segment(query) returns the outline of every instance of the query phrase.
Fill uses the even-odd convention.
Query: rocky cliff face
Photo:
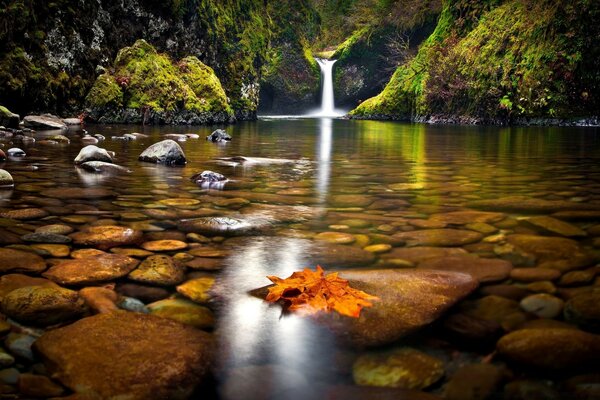
[[[600,104],[600,74],[595,64],[600,54],[600,47],[596,38],[600,36],[598,25],[592,22],[600,15],[600,3],[582,0],[563,2],[548,0],[538,2],[517,0],[497,1],[446,0],[435,30],[423,43],[416,54],[400,65],[383,91],[378,95],[364,102],[350,114],[356,118],[372,118],[471,123],[502,123],[535,121],[539,118],[565,120],[597,115]]]
[[[235,0],[224,2],[213,0],[129,1],[95,0],[68,1],[12,0],[0,9],[0,88],[0,103],[17,112],[50,111],[61,113],[79,111],[85,97],[98,76],[110,67],[120,48],[130,46],[138,39],[142,38],[174,59],[193,56],[214,70],[221,82],[237,119],[254,118],[258,106],[261,71],[267,60],[271,43],[278,40],[276,25],[285,21],[272,18],[274,4],[260,0]],[[294,43],[292,51],[304,48]],[[303,1],[298,1],[298,7],[305,5]]]

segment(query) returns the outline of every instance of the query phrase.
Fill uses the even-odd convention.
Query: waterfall
[[[333,76],[333,66],[337,60],[332,60],[317,58],[315,58],[320,67],[323,82],[322,89],[322,95],[321,110],[316,113],[315,116],[328,117],[337,117],[343,115],[343,113],[336,110],[334,106]]]

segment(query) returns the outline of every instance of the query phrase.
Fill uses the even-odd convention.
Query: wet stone
[[[184,152],[177,142],[167,139],[150,146],[141,153],[138,159],[144,162],[165,164],[166,165],[185,165],[187,162]]]
[[[50,214],[46,210],[38,208],[24,208],[22,209],[17,209],[0,213],[0,217],[19,220],[27,220],[40,219],[48,216]]]
[[[485,224],[494,223],[503,220],[506,214],[493,212],[471,211],[456,211],[454,212],[434,214],[429,217],[433,221],[438,221],[452,225],[464,225],[476,223],[487,223]]]
[[[330,200],[330,204],[336,207],[346,208],[357,207],[366,207],[370,205],[373,201],[369,196],[348,194],[349,195],[337,195],[333,196]]]
[[[75,250],[71,252],[70,256],[75,259],[87,258],[105,254],[108,254],[105,252],[100,250],[94,249],[78,249],[80,250]]]
[[[467,253],[464,249],[460,248],[428,247],[430,246],[418,246],[420,247],[404,248],[394,248],[388,253],[382,255],[382,259],[403,259],[411,262],[417,264],[425,260],[430,258],[445,257],[457,255],[466,255]]]
[[[426,259],[419,264],[418,268],[437,270],[453,271],[466,273],[471,275],[480,282],[484,283],[499,281],[506,279],[512,269],[512,265],[508,261],[495,259],[481,258],[469,255],[454,255]]]
[[[158,287],[149,286],[133,283],[119,283],[116,288],[116,292],[123,296],[134,298],[139,300],[145,303],[150,303],[164,299],[168,297],[170,293],[167,289]]]
[[[542,293],[553,294],[557,292],[557,289],[555,285],[550,281],[539,281],[537,282],[529,283],[526,287],[529,291],[537,293]]]
[[[129,279],[142,283],[163,286],[172,286],[181,283],[185,278],[185,270],[172,257],[164,255],[155,255],[149,257],[142,261],[138,268],[131,272],[128,276]]]
[[[598,305],[600,301],[600,289],[596,289],[587,293],[583,293],[568,300],[565,306],[564,315],[566,320],[570,322],[578,325],[587,330],[594,332],[600,332],[600,309]]]
[[[147,305],[152,315],[153,315],[179,322],[183,324],[192,326],[199,329],[209,329],[214,327],[214,316],[211,310],[188,300],[180,299],[165,299]]]
[[[30,286],[45,287],[59,287],[55,283],[47,279],[35,277],[31,277],[27,275],[19,274],[7,274],[0,277],[0,300],[14,290],[21,288]]]
[[[70,249],[67,245],[53,244],[33,244],[31,248],[49,253],[53,257],[66,257],[70,254]]]
[[[563,236],[568,237],[582,237],[587,235],[586,232],[574,225],[548,216],[535,216],[524,219],[527,223],[546,232]]]
[[[118,309],[116,303],[118,299],[118,294],[111,289],[106,287],[88,287],[80,290],[79,293],[81,297],[89,307],[91,309],[96,313],[105,313],[114,311]]]
[[[55,188],[44,190],[40,193],[43,196],[64,199],[93,199],[91,200],[116,197],[116,193],[107,189],[101,188],[93,188],[95,187],[88,188],[66,187],[62,187],[58,188]]]
[[[590,270],[584,270],[582,271],[574,271],[568,272],[562,276],[558,282],[558,285],[563,286],[578,286],[585,285],[590,283],[594,280],[596,273]]]
[[[364,248],[365,251],[368,251],[376,254],[389,252],[392,248],[392,246],[388,244],[375,244],[373,245],[369,245],[365,247]]]
[[[171,198],[173,199],[168,199],[160,200],[160,203],[166,205],[166,206],[177,207],[186,207],[195,206],[201,204],[200,200],[189,198]]]
[[[22,236],[21,238],[23,241],[37,243],[41,243],[60,244],[69,243],[73,240],[69,237],[64,235],[52,233],[31,233]]]
[[[516,281],[523,282],[550,281],[556,280],[561,276],[561,272],[557,270],[548,268],[514,268],[510,273],[510,278]]]
[[[51,375],[82,398],[119,398],[135,400],[154,398],[186,398],[191,396],[193,390],[207,375],[212,363],[212,338],[208,334],[165,319],[143,314],[122,311],[88,317],[65,327],[46,332],[37,340],[35,347]]]
[[[177,228],[187,233],[191,232],[211,236],[230,236],[254,234],[259,234],[268,230],[272,226],[268,223],[258,221],[254,223],[239,219],[226,217],[206,217],[181,221]]]
[[[470,364],[461,367],[456,371],[444,388],[444,399],[449,400],[477,400],[489,398],[496,392],[505,375],[500,367],[489,364]]]
[[[361,356],[356,360],[353,366],[353,377],[356,384],[366,386],[392,387],[410,389],[423,389],[438,381],[444,374],[444,367],[442,361],[417,350],[405,347],[382,353],[368,353]]]
[[[406,241],[408,246],[437,246],[441,247],[448,246],[461,246],[467,244],[476,242],[482,239],[483,237],[480,233],[466,230],[448,229],[427,229],[423,230],[419,230],[406,232],[395,233],[393,237]]]
[[[339,272],[341,277],[349,280],[350,286],[380,298],[371,308],[362,309],[360,319],[341,318],[336,314],[316,315],[315,319],[336,334],[341,341],[356,346],[378,346],[391,343],[417,330],[439,318],[445,311],[476,288],[477,284],[471,276],[460,273],[441,271],[415,270],[380,270],[346,271]],[[419,297],[413,294],[420,293]]]
[[[350,244],[356,241],[356,238],[351,234],[339,232],[321,232],[314,237],[315,240],[325,241],[329,243],[340,244]]]
[[[142,232],[130,228],[110,225],[106,225],[104,226],[92,226],[85,228],[81,231],[71,234],[70,236],[73,240],[74,244],[95,247],[101,250],[106,250],[113,247],[136,244],[142,240]]]
[[[118,254],[126,256],[138,258],[142,258],[150,256],[154,254],[154,253],[143,249],[137,248],[128,248],[114,247],[110,249],[110,253]]]
[[[14,180],[11,174],[7,171],[3,169],[0,169],[0,188],[4,188],[8,187],[9,188],[14,186]],[[0,155],[0,160],[2,160],[1,156],[3,155]]]
[[[561,394],[556,389],[552,387],[546,382],[529,380],[520,380],[511,382],[504,386],[504,391],[506,398],[513,400],[529,400],[533,399],[540,400],[561,400]]]
[[[201,304],[208,303],[212,298],[210,291],[213,286],[215,282],[215,276],[204,276],[189,280],[180,285],[176,287],[177,292],[189,299],[193,301]]]
[[[63,387],[55,383],[45,376],[41,375],[36,375],[28,373],[24,373],[19,375],[17,386],[21,394],[37,398],[51,398],[61,396],[65,391]]]
[[[18,359],[23,359],[29,361],[33,361],[35,357],[34,356],[31,348],[36,339],[35,337],[27,334],[18,333],[10,332],[4,341],[4,344],[9,353],[16,357]]]
[[[497,345],[498,352],[501,356],[517,363],[544,369],[562,369],[579,368],[588,364],[592,364],[600,359],[600,336],[576,330],[564,329],[522,329],[508,334],[501,338]]]
[[[496,322],[500,324],[512,315],[520,311],[519,302],[494,295],[490,295],[473,301],[461,303],[460,308],[463,313],[473,317]]]
[[[0,248],[0,272],[4,273],[11,272],[40,272],[46,269],[46,262],[38,255],[28,252],[5,248]]]
[[[190,260],[184,261],[186,267],[196,270],[207,271],[216,271],[220,270],[225,266],[222,260],[218,258],[195,257]]]
[[[79,298],[78,292],[62,288],[46,286],[29,286],[14,290],[2,298],[2,303],[1,307],[4,314],[17,321],[25,324],[32,325],[45,326],[67,321],[74,319],[82,315],[86,310],[83,300]]]
[[[141,247],[149,251],[173,251],[180,250],[184,249],[188,247],[187,243],[177,240],[156,240],[142,243]]]
[[[564,301],[561,299],[545,293],[541,293],[528,296],[521,300],[520,305],[524,311],[534,314],[540,318],[546,318],[550,319],[555,318],[561,314],[564,306]]]
[[[100,283],[120,278],[128,274],[138,265],[139,261],[129,257],[113,254],[106,254],[93,257],[79,259],[67,260],[62,261],[52,267],[42,275],[53,281],[63,285],[88,285]]]
[[[38,228],[36,228],[35,233],[44,234],[48,234],[67,235],[73,232],[73,228],[67,225],[59,224],[54,224],[50,225],[46,225]]]
[[[97,161],[109,163],[113,162],[112,156],[104,149],[93,145],[89,145],[82,148],[74,160],[74,164],[81,164],[92,161]]]

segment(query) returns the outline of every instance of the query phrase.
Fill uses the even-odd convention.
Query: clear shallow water
[[[14,190],[0,191],[0,207],[5,211],[31,205],[44,189],[55,187],[104,187],[119,193],[117,198],[102,200],[62,199],[65,214],[8,227],[9,231],[22,234],[36,227],[77,215],[81,221],[66,220],[77,228],[105,218],[149,231],[176,231],[176,220],[132,219],[126,213],[144,213],[160,200],[178,197],[200,199],[201,204],[192,208],[210,208],[234,215],[252,215],[264,211],[259,204],[307,206],[292,211],[306,218],[304,222],[278,224],[273,236],[210,244],[231,251],[220,272],[215,272],[225,300],[218,309],[215,331],[220,340],[216,389],[224,397],[235,398],[252,393],[260,399],[260,390],[288,398],[323,398],[334,384],[352,385],[351,363],[358,350],[337,345],[335,337],[305,318],[280,314],[282,310],[248,294],[250,290],[269,284],[266,275],[286,276],[305,267],[314,268],[310,244],[314,235],[326,231],[343,231],[364,237],[420,229],[413,221],[426,220],[433,214],[470,208],[471,202],[517,195],[552,201],[566,201],[576,204],[600,204],[600,130],[592,128],[509,128],[446,126],[328,119],[268,119],[256,122],[242,123],[226,128],[234,139],[228,144],[213,144],[203,140],[214,128],[206,127],[87,126],[89,133],[102,133],[108,139],[98,145],[116,153],[115,162],[132,170],[131,174],[113,177],[86,173],[71,164],[82,146],[78,131],[70,131],[71,145],[24,145],[6,143],[4,149],[15,146],[25,149],[27,158],[11,159],[0,166],[12,173],[16,183]],[[461,362],[479,362],[488,353],[468,351],[447,342],[442,332],[428,329],[397,345],[411,345],[444,360],[447,378]],[[146,147],[171,133],[196,133],[201,138],[180,143],[189,161],[185,168],[172,168],[137,162],[137,157]],[[230,179],[224,191],[204,190],[189,180],[192,175],[207,169],[222,173]],[[215,205],[219,200],[242,198],[252,201],[239,211]],[[485,257],[495,257],[492,244],[466,245],[465,250]],[[406,205],[392,209],[369,209],[369,204],[385,200],[405,200]],[[144,133],[150,137],[128,142],[110,140],[111,136],[132,132]],[[547,234],[519,224],[506,231],[538,235]],[[574,224],[586,230],[599,221],[583,219]],[[225,159],[236,156],[253,157],[243,165]],[[350,218],[369,221],[359,227],[346,226]],[[293,210],[289,208],[270,210],[278,218]],[[578,239],[581,245],[592,248],[593,237]],[[508,217],[520,217],[529,214],[509,209]],[[428,391],[440,392],[446,377]],[[485,211],[506,211],[492,205]],[[554,211],[538,211],[534,214],[549,214]],[[46,133],[37,133],[38,143]],[[355,195],[354,199],[335,197]]]

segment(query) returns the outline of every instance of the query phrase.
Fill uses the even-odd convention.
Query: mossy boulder
[[[10,110],[5,107],[0,105],[0,125],[9,128],[18,128],[20,120],[20,116],[11,112]]]
[[[187,57],[175,64],[166,54],[158,53],[154,47],[144,40],[138,40],[131,46],[120,50],[110,71],[99,76],[86,99],[91,119],[102,123],[145,123],[194,124],[228,122],[233,119],[233,112],[219,80],[212,69],[193,56]]]

